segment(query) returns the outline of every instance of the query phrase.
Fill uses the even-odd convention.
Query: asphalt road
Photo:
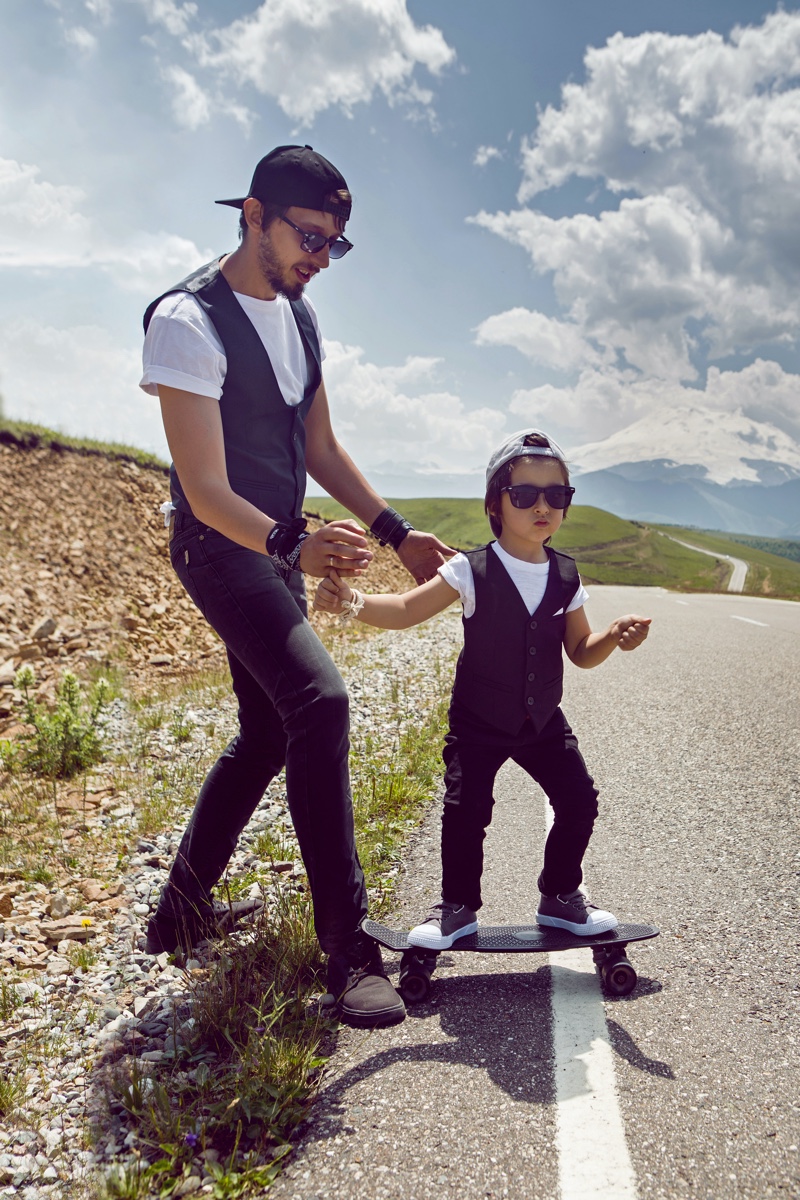
[[[748,569],[747,562],[738,558],[709,550],[667,535],[663,535],[685,547],[710,556],[730,563],[732,567],[732,572],[726,589],[730,592],[740,593],[744,590]]]
[[[627,920],[660,925],[661,937],[629,950],[641,978],[631,997],[603,1001],[596,985],[582,976],[604,1014],[610,1071],[636,1196],[725,1200],[800,1197],[800,1062],[798,934],[798,674],[800,670],[800,605],[731,595],[673,595],[658,589],[593,588],[588,610],[595,628],[628,610],[655,618],[647,644],[585,673],[567,665],[564,706],[601,790],[601,816],[584,867],[592,898]],[[430,1001],[410,1010],[404,1025],[371,1034],[343,1030],[303,1144],[270,1195],[281,1200],[421,1200],[430,1196],[557,1200],[559,1193],[559,1123],[553,1051],[552,972],[545,956],[443,954]],[[532,921],[545,823],[543,795],[513,766],[502,773],[487,848],[484,923]],[[416,923],[438,891],[438,813],[433,812],[409,853],[397,925]],[[604,1155],[603,1112],[575,1143],[575,1153]]]

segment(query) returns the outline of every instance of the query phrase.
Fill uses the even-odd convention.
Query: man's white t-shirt
[[[496,553],[518,590],[531,616],[541,602],[545,592],[549,569],[549,561],[542,563],[529,563],[511,556],[495,541],[491,548]],[[464,554],[459,553],[438,568],[438,572],[447,583],[458,592],[463,606],[463,616],[468,619],[475,613],[476,601],[474,579],[469,560]],[[582,607],[590,596],[580,581],[578,590],[565,611],[570,612]]]
[[[143,357],[144,373],[139,386],[150,395],[158,395],[159,384],[217,399],[221,397],[227,366],[225,351],[213,324],[203,308],[191,293],[172,293],[160,301],[152,316],[144,342]],[[307,381],[307,365],[304,347],[289,301],[280,294],[273,300],[264,300],[234,292],[235,297],[254,326],[269,356],[281,392],[288,406],[298,406],[302,401]],[[304,295],[303,300],[310,314],[320,345],[320,354],[324,358],[316,313],[310,301]]]

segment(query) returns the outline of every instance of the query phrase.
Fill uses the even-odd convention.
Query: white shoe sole
[[[589,924],[580,924],[560,918],[537,914],[537,923],[541,926],[560,928],[579,936],[589,937],[614,930],[619,924],[618,919],[610,914]]]
[[[421,927],[411,930],[407,936],[409,945],[436,950],[443,950],[451,947],[455,941],[476,931],[478,927],[477,921],[460,928],[451,935],[445,935],[421,932]]]

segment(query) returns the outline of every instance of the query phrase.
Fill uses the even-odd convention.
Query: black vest
[[[302,300],[290,302],[305,350],[308,379],[302,403],[295,408],[285,403],[264,345],[219,269],[219,259],[199,269],[153,301],[144,314],[145,333],[156,306],[166,296],[180,291],[193,294],[213,323],[227,356],[227,367],[220,403],[228,479],[233,491],[276,520],[289,521],[300,516],[306,486],[304,421],[321,381],[320,350],[313,323]],[[177,509],[192,513],[173,464],[170,469],[171,495]]]
[[[544,595],[534,614],[530,616],[518,590],[491,544],[467,553],[475,584],[476,608],[472,617],[463,620],[464,644],[456,669],[453,698],[481,720],[510,734],[517,734],[528,717],[538,733],[556,711],[562,696],[563,667],[562,650],[567,608],[578,590],[579,578],[574,559],[547,547],[550,566]]]

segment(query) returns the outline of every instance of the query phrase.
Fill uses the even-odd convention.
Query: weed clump
[[[55,706],[50,710],[37,700],[32,690],[35,684],[34,672],[28,665],[17,671],[15,685],[24,697],[20,717],[30,729],[20,736],[15,745],[0,741],[0,763],[8,771],[20,770],[53,780],[71,778],[101,761],[103,756],[100,728],[101,717],[109,698],[109,685],[103,677],[93,685],[86,699],[79,682],[72,672],[65,672],[58,686]]]

